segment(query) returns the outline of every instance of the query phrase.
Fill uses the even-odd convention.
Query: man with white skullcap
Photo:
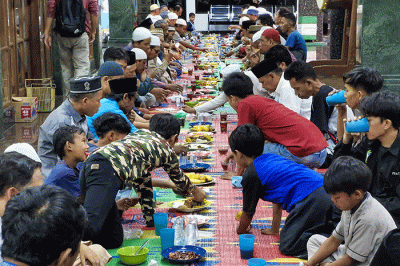
[[[160,15],[160,7],[156,4],[152,4],[150,7],[150,13],[146,18],[146,19],[149,18],[151,19],[153,24],[158,20],[162,20],[163,19]]]
[[[133,31],[132,38],[132,44],[134,48],[139,48],[145,52],[147,55],[150,51],[151,33],[148,29],[147,29],[143,27],[138,27]]]
[[[155,36],[152,36],[151,51],[148,57],[148,74],[149,78],[158,80],[162,83],[161,88],[167,90],[179,92],[183,90],[183,86],[176,84],[172,84],[171,79],[166,71],[170,61],[172,60],[172,54],[170,53],[165,54],[162,62],[158,56],[161,48],[161,43],[159,38]],[[167,84],[170,82],[171,84]]]
[[[175,27],[176,23],[178,19],[178,17],[175,13],[171,12],[168,15],[169,26]]]
[[[191,50],[196,50],[205,52],[208,50],[205,48],[200,48],[196,47],[185,41],[184,40],[182,37],[186,37],[187,29],[187,22],[183,19],[178,19],[176,22],[175,33],[173,39],[176,43],[179,43],[186,48],[193,49]]]

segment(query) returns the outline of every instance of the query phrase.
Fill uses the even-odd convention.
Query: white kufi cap
[[[17,152],[28,157],[33,160],[37,162],[41,163],[41,161],[37,153],[33,147],[30,144],[26,143],[16,143],[11,145],[5,149],[4,153],[13,152]]]
[[[187,22],[183,19],[181,19],[181,18],[177,20],[176,23],[178,25],[182,25],[187,26]]]
[[[133,31],[132,38],[133,41],[141,41],[146,39],[151,38],[151,34],[149,30],[143,27],[138,27]]]
[[[138,48],[133,48],[131,51],[135,53],[136,60],[145,60],[147,59],[147,55],[142,49]]]
[[[178,18],[177,14],[176,14],[172,12],[171,11],[168,15],[168,18],[169,20],[178,19]]]
[[[157,4],[152,4],[150,7],[150,11],[153,11],[160,8]]]

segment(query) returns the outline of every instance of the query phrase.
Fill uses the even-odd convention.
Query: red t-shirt
[[[315,124],[279,103],[274,100],[257,95],[252,95],[239,102],[238,107],[238,125],[250,123],[259,127],[262,131],[267,141],[274,143],[278,143],[284,146],[294,155],[298,157],[304,157],[320,151],[328,146],[328,145],[322,133],[315,125]]]

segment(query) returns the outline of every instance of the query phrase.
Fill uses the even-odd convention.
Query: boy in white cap
[[[206,48],[200,48],[196,47],[185,41],[184,40],[182,37],[185,37],[187,32],[187,22],[183,19],[178,19],[176,22],[175,34],[174,35],[173,40],[178,43],[179,43],[186,48],[193,49],[191,50],[196,50],[204,52],[208,51],[207,50]]]
[[[133,48],[131,51],[135,53],[136,59],[136,76],[140,81],[140,86],[138,90],[138,101],[141,102],[142,106],[148,107],[153,106],[156,102],[158,98],[165,99],[166,96],[163,93],[164,90],[160,88],[153,88],[153,86],[150,79],[145,71],[145,65],[147,61],[147,55],[142,49],[138,48]]]

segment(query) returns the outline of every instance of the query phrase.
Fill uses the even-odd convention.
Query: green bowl
[[[185,102],[185,106],[186,105],[192,108],[199,102],[197,101],[195,102]]]
[[[149,249],[145,247],[136,255],[132,255],[136,253],[136,251],[141,247],[139,246],[131,246],[127,247],[124,247],[117,250],[117,252],[120,258],[123,263],[131,265],[135,265],[143,263],[146,259]]]

